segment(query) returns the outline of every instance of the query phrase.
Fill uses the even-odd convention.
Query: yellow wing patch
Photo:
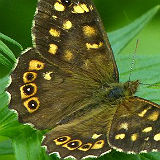
[[[46,65],[42,62],[37,60],[31,60],[29,63],[29,70],[40,70],[44,69],[44,65]]]
[[[50,44],[49,47],[49,51],[48,52],[54,55],[55,55],[58,49],[58,46],[54,44]]]
[[[50,35],[52,35],[54,37],[60,37],[60,31],[59,31],[55,29],[51,28],[49,31]]]
[[[105,140],[100,140],[98,141],[93,145],[91,149],[99,149],[103,148],[105,142],[103,141]]]
[[[115,137],[116,140],[120,139],[124,139],[125,138],[125,134],[117,134]]]
[[[141,131],[144,132],[146,133],[152,131],[152,127],[146,127],[146,128]]]
[[[71,21],[67,20],[63,23],[63,29],[68,30],[72,28],[72,24]]]
[[[137,140],[138,136],[138,135],[139,134],[135,133],[131,135],[131,141],[133,141],[133,142]]]
[[[89,12],[89,9],[86,4],[82,3],[84,4],[80,4],[79,2],[79,4],[74,6],[73,9],[72,13],[81,14],[85,12]]]
[[[139,113],[138,114],[139,117],[144,117],[148,110],[152,108],[151,107],[147,107],[149,108],[145,109]]]
[[[88,36],[89,37],[96,35],[96,29],[94,27],[90,26],[86,25],[88,26],[84,26],[83,29],[84,35]]]
[[[103,46],[103,43],[101,41],[99,44],[93,43],[95,44],[86,43],[86,46],[88,50],[93,49],[97,49]]]
[[[159,116],[159,112],[157,111],[153,112],[150,116],[149,114],[148,120],[152,121],[156,121],[157,120]]]
[[[155,135],[154,138],[155,141],[160,141],[160,133],[159,133]]]
[[[54,5],[55,10],[58,11],[63,12],[65,10],[65,6],[62,4],[58,2],[57,1]]]
[[[65,55],[64,56],[67,61],[71,61],[69,60],[73,59],[73,53],[71,51],[67,50],[66,52],[65,50]]]

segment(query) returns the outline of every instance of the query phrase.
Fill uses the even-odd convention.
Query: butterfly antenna
[[[141,82],[138,84],[150,87],[154,86],[152,87],[160,87],[160,85],[158,84],[153,84],[141,83]]]
[[[129,81],[131,81],[131,76],[135,63],[135,59],[136,55],[139,42],[139,40],[137,40],[136,45],[136,46],[135,50],[133,54],[131,66],[130,71],[129,77]]]

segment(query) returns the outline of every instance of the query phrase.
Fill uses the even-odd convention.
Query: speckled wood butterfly
[[[38,129],[53,129],[46,134],[42,144],[46,146],[48,153],[58,152],[62,158],[72,156],[78,159],[89,156],[98,156],[113,149],[130,153],[135,153],[156,151],[160,151],[160,106],[144,99],[133,96],[139,85],[139,81],[129,81],[125,83],[120,83],[118,71],[114,58],[111,47],[95,7],[90,0],[39,0],[37,9],[33,23],[32,33],[33,41],[33,48],[27,50],[20,58],[17,66],[12,75],[12,82],[8,90],[11,95],[11,99],[10,108],[16,110],[18,114],[19,121],[23,123],[31,123]]]

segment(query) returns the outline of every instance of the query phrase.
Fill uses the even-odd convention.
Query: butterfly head
[[[128,81],[125,83],[124,84],[125,96],[131,96],[136,93],[138,87],[140,83],[137,79],[136,81]]]

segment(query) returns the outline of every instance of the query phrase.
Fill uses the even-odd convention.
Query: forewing
[[[30,123],[34,124],[36,128],[41,129],[52,128],[61,120],[66,116],[82,108],[86,105],[93,103],[93,99],[91,98],[93,90],[100,86],[94,80],[90,78],[84,73],[80,71],[71,72],[65,68],[65,71],[49,63],[37,53],[36,53],[34,49],[30,49],[21,56],[19,60],[18,64],[11,76],[12,78],[12,82],[7,91],[11,94],[11,99],[10,108],[15,109],[18,113],[20,121],[24,123]]]
[[[107,139],[106,132],[110,127],[111,122],[113,118],[113,116],[116,110],[116,108],[108,105],[106,104],[98,104],[94,106],[91,105],[85,108],[84,108],[72,116],[72,118],[68,120],[68,118],[48,133],[45,138],[43,142],[43,145],[47,146],[47,150],[49,154],[53,153],[58,152],[60,156],[60,157],[64,158],[69,156],[73,156],[77,159],[81,159],[82,157],[91,156],[99,156],[104,153],[109,152],[111,149],[108,143]],[[107,107],[107,111],[106,113],[106,109]]]
[[[42,55],[46,58],[51,62],[63,68],[69,65],[71,70],[73,70],[78,67],[83,69],[90,73],[90,75],[96,80],[103,83],[107,83],[118,81],[118,72],[112,51],[107,36],[105,32],[101,21],[95,7],[90,0],[71,0],[67,1],[63,0],[40,0],[38,3],[38,7],[37,11],[35,15],[34,24],[32,31],[33,35],[33,41],[35,49]]]
[[[120,151],[122,151],[132,153],[149,152],[156,151],[160,151],[160,106],[144,99],[138,98],[139,97],[134,97],[123,101],[123,103],[119,105],[119,106],[114,117],[109,134],[109,142],[110,146]]]

